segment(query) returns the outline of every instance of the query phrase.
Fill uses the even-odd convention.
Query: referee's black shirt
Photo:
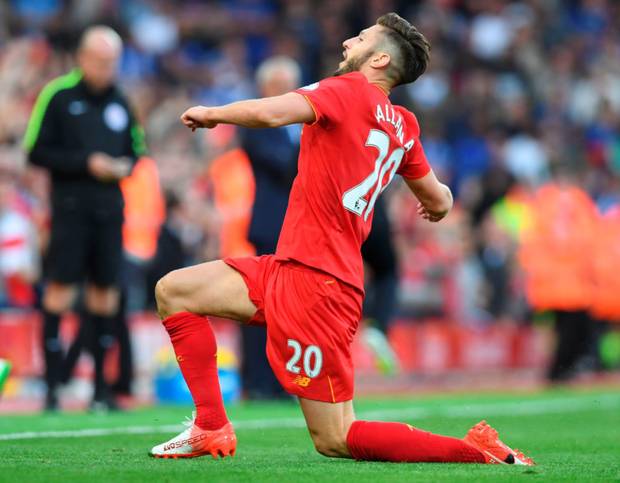
[[[85,203],[95,208],[104,209],[123,208],[122,196],[118,182],[103,182],[91,175],[88,169],[88,158],[92,153],[101,152],[114,157],[128,157],[134,165],[137,158],[145,153],[144,137],[126,100],[117,88],[113,86],[100,93],[92,93],[84,81],[80,70],[76,69],[52,81],[42,90],[35,104],[23,143],[31,163],[49,169],[52,181],[52,205],[79,204]]]

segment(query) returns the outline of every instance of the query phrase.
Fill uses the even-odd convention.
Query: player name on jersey
[[[408,151],[413,147],[414,139],[409,140],[407,143],[404,143],[403,120],[401,115],[395,111],[393,107],[386,103],[384,106],[377,104],[376,108],[375,117],[378,123],[382,121],[389,123],[394,126],[396,132],[396,136],[401,144],[403,144],[404,149]]]

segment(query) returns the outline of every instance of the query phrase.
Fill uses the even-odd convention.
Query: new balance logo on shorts
[[[294,378],[293,383],[298,385],[302,387],[308,387],[311,381],[311,378],[299,375]]]

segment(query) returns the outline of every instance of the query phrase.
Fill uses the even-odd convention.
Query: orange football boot
[[[479,450],[484,456],[487,464],[509,464],[533,466],[535,464],[531,458],[527,457],[517,449],[512,449],[502,442],[498,436],[498,432],[483,420],[471,428],[462,440]]]
[[[193,419],[184,423],[188,427],[178,435],[166,442],[152,448],[149,454],[153,457],[158,458],[192,458],[210,454],[213,458],[230,456],[234,456],[237,442],[233,427],[230,422],[219,429],[210,431],[202,429],[195,425]]]

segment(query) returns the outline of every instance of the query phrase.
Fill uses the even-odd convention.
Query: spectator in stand
[[[14,182],[14,174],[0,168],[0,307],[17,308],[27,308],[33,305],[35,298],[32,284],[38,276],[39,266],[37,233],[32,222],[14,206],[14,197],[15,193]]]

